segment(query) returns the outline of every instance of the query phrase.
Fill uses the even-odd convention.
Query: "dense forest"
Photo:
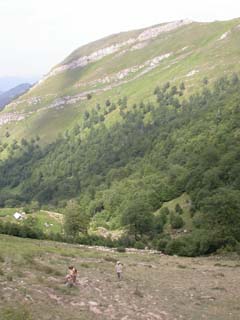
[[[156,102],[129,106],[126,96],[116,101],[107,100],[104,106],[98,105],[92,110],[84,113],[82,121],[75,125],[73,129],[66,132],[53,143],[45,147],[39,147],[39,138],[19,142],[15,141],[9,146],[9,158],[0,163],[0,206],[50,207],[66,211],[66,231],[74,237],[87,232],[89,225],[102,226],[108,229],[122,229],[126,230],[123,245],[150,245],[166,252],[187,255],[195,255],[213,252],[222,247],[237,248],[240,241],[240,117],[240,79],[234,74],[228,78],[224,77],[211,84],[204,78],[201,91],[187,98],[185,84],[181,83],[178,87],[169,83],[155,89],[154,94]],[[173,228],[182,228],[181,206],[173,214],[161,207],[163,203],[179,196],[186,192],[191,198],[190,202],[193,227],[190,234],[173,237],[164,230],[164,226],[169,220]],[[104,121],[106,116],[113,111],[119,115],[119,121],[108,127]]]

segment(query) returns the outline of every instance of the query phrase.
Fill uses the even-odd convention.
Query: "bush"
[[[134,248],[139,249],[145,249],[145,244],[143,242],[139,241],[137,241],[134,246]]]
[[[136,241],[134,237],[135,236],[129,235],[125,235],[123,236],[119,239],[118,240],[118,246],[121,247],[134,247]]]
[[[193,257],[198,255],[199,254],[198,245],[195,241],[191,241],[191,239],[187,237],[180,237],[182,238],[173,239],[170,241],[168,243],[166,247],[165,252],[170,255],[174,255],[174,254],[182,256],[186,256]]]
[[[176,254],[176,255],[193,257],[196,256],[209,254],[213,253],[222,248],[236,248],[237,244],[234,238],[230,237],[224,237],[226,238],[221,237],[221,234],[206,232],[206,230],[199,230],[189,236],[183,236],[176,239],[173,239],[169,241],[164,252],[170,255]]]
[[[167,215],[165,216],[169,215],[170,211],[169,211],[168,207],[162,207],[160,210],[160,214],[163,215]]]
[[[126,252],[126,248],[122,247],[118,247],[117,246],[116,251],[120,253]]]
[[[165,251],[167,245],[169,241],[170,240],[165,239],[161,239],[157,242],[157,247],[155,248],[159,251]]]
[[[111,104],[111,102],[108,98],[105,103],[105,104],[108,108]]]

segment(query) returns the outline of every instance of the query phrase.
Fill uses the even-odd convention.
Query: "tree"
[[[183,210],[179,204],[178,202],[175,207],[175,211],[176,213],[181,214],[183,213]]]
[[[181,82],[179,86],[179,88],[181,91],[185,90],[185,86],[184,82]]]
[[[86,120],[88,119],[90,115],[88,111],[85,111],[83,116],[85,121]]]
[[[153,95],[156,95],[160,93],[160,91],[161,91],[159,86],[155,86],[157,87],[155,88],[153,93],[155,94]]]
[[[206,229],[212,230],[216,230],[220,234],[223,239],[228,237],[232,237],[239,241],[240,241],[240,232],[239,234],[240,226],[240,190],[233,190],[225,188],[220,188],[211,195],[202,200],[200,209],[204,212],[204,225]]]
[[[172,86],[170,91],[170,95],[173,96],[176,94],[177,94],[177,87],[176,86]]]
[[[105,103],[105,104],[108,108],[111,104],[111,102],[108,98]]]
[[[171,213],[170,216],[170,223],[173,229],[179,229],[183,227],[184,223],[184,222],[181,216],[177,215],[173,213]]]
[[[86,214],[84,214],[77,202],[74,200],[69,200],[67,204],[65,211],[64,228],[66,234],[74,238],[78,236],[80,232],[82,233],[86,233],[88,228],[89,220]]]
[[[207,85],[208,83],[208,78],[206,77],[204,77],[202,81],[204,85]]]
[[[122,214],[122,221],[123,225],[128,225],[130,233],[134,234],[136,239],[137,239],[139,233],[141,236],[148,233],[152,230],[153,224],[153,216],[151,212],[151,208],[146,202],[143,198],[138,197],[134,198],[136,199],[130,200],[124,205],[124,208]]]
[[[239,81],[239,77],[238,77],[237,73],[233,73],[231,77],[231,83],[232,85],[236,85]]]
[[[162,90],[164,91],[162,92],[166,92],[169,87],[170,87],[170,83],[168,82],[166,82],[163,86]]]
[[[92,94],[90,93],[87,94],[87,98],[89,101],[92,97]]]

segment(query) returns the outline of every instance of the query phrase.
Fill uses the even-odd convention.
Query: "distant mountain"
[[[37,82],[40,78],[40,76],[39,75],[27,76],[1,76],[0,74],[0,94],[9,90],[23,83],[28,83],[32,85]]]
[[[27,92],[31,86],[31,85],[27,83],[23,83],[5,92],[1,93],[0,94],[0,109],[3,109],[5,106],[16,98],[23,94]]]

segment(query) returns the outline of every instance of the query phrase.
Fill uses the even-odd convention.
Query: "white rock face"
[[[97,61],[108,55],[112,54],[116,52],[121,48],[125,46],[133,44],[135,41],[135,39],[131,38],[130,39],[124,42],[120,43],[98,50],[87,56],[80,57],[79,59],[75,60],[68,64],[63,65],[54,69],[49,73],[47,77],[49,77],[65,71],[70,69],[74,69],[79,67],[83,67],[92,62]]]
[[[67,64],[62,65],[54,69],[43,79],[38,83],[40,84],[46,79],[50,77],[58,74],[68,70],[74,69],[79,67],[83,67],[95,61],[97,61],[105,57],[118,51],[122,48],[128,46],[132,46],[128,50],[124,50],[124,52],[136,50],[140,49],[147,45],[147,41],[158,36],[159,34],[168,32],[176,29],[183,26],[191,23],[193,21],[187,20],[181,20],[179,21],[172,22],[159,26],[150,28],[145,30],[136,38],[131,38],[126,41],[112,45],[108,47],[103,48],[94,52],[89,55],[81,57]]]
[[[191,71],[186,75],[186,77],[190,77],[194,75],[199,72],[199,70],[195,70],[195,69]]]
[[[20,121],[24,119],[25,117],[24,115],[15,113],[5,113],[0,115],[0,126],[1,126],[10,122],[16,121]]]
[[[192,21],[190,20],[179,20],[181,21],[176,21],[172,22],[159,26],[150,28],[144,31],[139,35],[137,39],[140,41],[145,41],[149,39],[157,37],[159,34],[171,31],[176,29],[184,25],[186,25],[192,23]]]
[[[145,41],[137,43],[130,48],[130,51],[133,51],[141,49],[148,45],[148,41]]]
[[[78,83],[78,87],[89,85],[87,86],[95,86],[99,83],[102,84],[106,84],[106,86],[102,88],[94,88],[90,90],[82,92],[73,96],[67,96],[57,99],[52,103],[46,107],[39,109],[38,112],[49,109],[53,108],[60,109],[65,105],[74,104],[80,101],[87,99],[87,94],[96,94],[110,90],[115,87],[129,82],[135,80],[155,68],[159,65],[161,61],[171,56],[173,53],[168,53],[161,55],[153,58],[140,65],[137,65],[130,68],[124,69],[115,74],[110,75],[87,83]],[[137,73],[135,72],[139,72],[129,79],[124,79],[132,73]]]
[[[229,36],[231,32],[229,31],[228,31],[223,34],[222,35],[218,40],[220,41],[223,40]]]
[[[97,85],[98,84],[108,84],[119,81],[145,68],[146,68],[146,72],[147,72],[159,65],[160,62],[164,59],[168,58],[172,53],[167,53],[153,58],[147,61],[140,65],[136,65],[129,68],[124,69],[114,74],[108,75],[102,78],[97,79],[93,81],[85,83],[84,82],[80,82],[76,84],[76,87],[93,86],[93,87]]]

